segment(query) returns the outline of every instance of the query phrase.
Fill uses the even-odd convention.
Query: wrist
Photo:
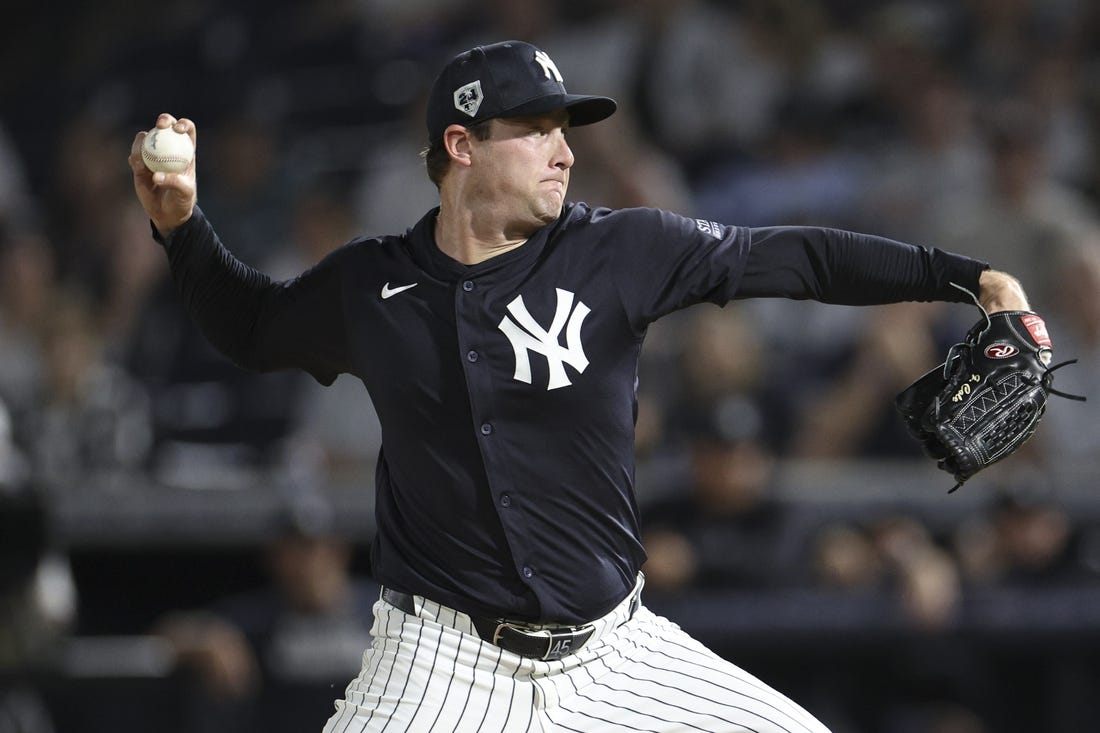
[[[163,241],[168,239],[191,219],[194,213],[192,209],[186,216],[181,219],[163,220],[151,220],[151,223],[157,234],[159,239]]]
[[[1026,295],[1019,281],[1014,277],[1004,272],[993,270],[984,270],[979,277],[979,301],[985,310],[990,313],[1008,310],[1030,310],[1030,306]]]

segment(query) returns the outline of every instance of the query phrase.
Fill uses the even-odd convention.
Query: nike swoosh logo
[[[382,299],[387,299],[399,293],[410,289],[416,286],[419,283],[415,283],[391,288],[388,282],[382,287],[381,294]]]

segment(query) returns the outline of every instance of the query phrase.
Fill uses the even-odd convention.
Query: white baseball
[[[154,172],[178,173],[184,171],[190,164],[194,156],[195,148],[190,136],[185,133],[179,133],[171,128],[154,128],[148,132],[143,141],[142,148],[142,159],[147,168]]]

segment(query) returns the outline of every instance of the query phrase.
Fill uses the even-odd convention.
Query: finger
[[[163,129],[169,128],[176,124],[177,119],[168,113],[161,113],[156,120],[155,127]]]
[[[152,182],[158,186],[174,189],[180,189],[180,174],[176,173],[156,172],[152,172]]]
[[[131,146],[131,149],[128,158],[129,163],[134,172],[141,172],[142,169],[147,170],[142,159],[141,152],[143,141],[147,134],[144,130],[136,134]]]
[[[193,121],[187,118],[181,118],[174,124],[174,129],[179,132],[188,134],[197,148],[197,129]]]
[[[152,174],[151,179],[152,183],[159,187],[171,190],[173,194],[178,200],[186,202],[193,198],[195,189],[193,177],[188,176],[186,172],[176,173],[157,172]]]

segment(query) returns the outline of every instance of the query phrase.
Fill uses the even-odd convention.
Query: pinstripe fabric
[[[350,683],[323,733],[433,732],[582,733],[684,732],[727,733],[829,733],[825,727],[795,703],[738,667],[718,657],[667,620],[641,607],[627,623],[625,605],[608,616],[605,624],[581,651],[557,661],[546,662],[522,658],[479,639],[465,615],[418,597],[416,616],[406,614],[381,600],[375,605],[374,644],[365,654],[361,674]]]

